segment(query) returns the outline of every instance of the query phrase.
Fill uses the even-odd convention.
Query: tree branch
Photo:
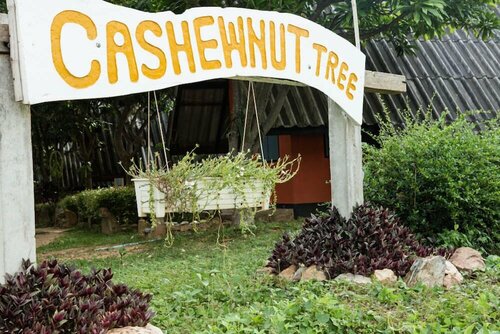
[[[390,22],[371,30],[364,30],[360,31],[360,35],[361,39],[369,39],[379,34],[389,30],[396,26],[406,17],[410,14],[410,12],[406,12],[401,14],[395,18]],[[354,34],[353,32],[342,31],[339,35],[343,36],[344,37],[351,38],[355,35]]]

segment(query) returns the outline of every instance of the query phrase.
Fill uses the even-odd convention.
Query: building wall
[[[286,183],[277,185],[276,189],[277,195],[277,204],[303,204],[329,202],[331,198],[330,184],[329,159],[325,154],[324,134],[295,134],[293,135],[279,135],[279,149],[281,157],[288,155],[295,158],[300,152],[302,159],[301,166],[298,173],[293,179]]]

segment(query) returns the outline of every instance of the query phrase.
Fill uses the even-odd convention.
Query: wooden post
[[[332,100],[328,98],[329,142],[330,168],[332,205],[336,207],[341,215],[347,218],[351,215],[353,207],[363,203],[363,182],[362,159],[361,134],[361,126],[355,124],[339,106]]]
[[[12,73],[10,57],[4,45],[0,49],[0,183],[0,284],[4,281],[4,274],[19,271],[22,259],[29,259],[34,262],[36,258],[34,203],[31,134],[31,122],[30,107],[15,101],[14,84]],[[7,16],[0,14],[0,26],[6,24]]]

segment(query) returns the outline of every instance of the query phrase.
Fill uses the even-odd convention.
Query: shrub
[[[327,215],[320,217],[313,216],[307,219],[300,232],[292,241],[290,235],[284,235],[282,240],[278,242],[267,264],[277,273],[291,265],[303,265],[307,266],[316,265],[326,271],[332,279],[342,273],[349,273],[369,275],[378,269],[392,269],[396,274],[403,276],[407,272],[416,256],[424,257],[434,253],[445,256],[450,254],[446,249],[435,249],[422,245],[415,237],[408,228],[401,225],[399,219],[387,209],[373,207],[367,204],[356,208],[350,220],[343,219],[335,208]]]
[[[36,227],[43,227],[52,226],[54,222],[54,218],[56,206],[55,203],[51,202],[48,202],[44,203],[39,203],[35,205],[35,219]]]
[[[381,147],[364,146],[365,196],[371,202],[395,210],[405,223],[417,233],[435,240],[440,233],[457,230],[462,239],[466,237],[477,247],[492,252],[499,252],[500,230],[500,131],[498,118],[486,124],[484,131],[476,132],[473,125],[463,115],[451,124],[446,124],[444,117],[437,121],[432,121],[429,116],[421,122],[408,120],[405,129],[395,130],[391,125],[383,124],[380,135],[375,137]],[[444,235],[440,240],[449,240],[448,235]]]
[[[136,205],[135,192],[132,187],[121,187],[119,188],[104,188],[92,190],[86,190],[76,194],[64,197],[58,204],[58,206],[72,211],[76,213],[80,220],[95,221],[99,218],[99,208],[104,207],[108,209],[116,217],[119,222],[131,222],[136,220],[137,216],[137,209]]]
[[[146,326],[153,314],[149,309],[151,295],[142,293],[137,290],[130,290],[127,286],[113,283],[112,279],[113,275],[110,269],[94,271],[87,276],[72,268],[54,261],[45,261],[37,267],[26,261],[23,265],[23,270],[12,276],[7,275],[5,284],[0,286],[0,333],[42,334],[63,333],[99,334],[106,333],[109,329],[128,326]]]

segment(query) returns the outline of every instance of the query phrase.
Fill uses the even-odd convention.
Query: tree
[[[64,155],[70,152],[75,153],[81,165],[78,172],[86,188],[92,188],[92,166],[95,154],[100,144],[98,134],[104,126],[102,103],[98,100],[86,100],[84,101],[56,102],[32,106],[32,133],[34,169],[36,178],[40,183],[40,187],[45,190],[50,189],[57,192],[62,186],[64,162]]]

